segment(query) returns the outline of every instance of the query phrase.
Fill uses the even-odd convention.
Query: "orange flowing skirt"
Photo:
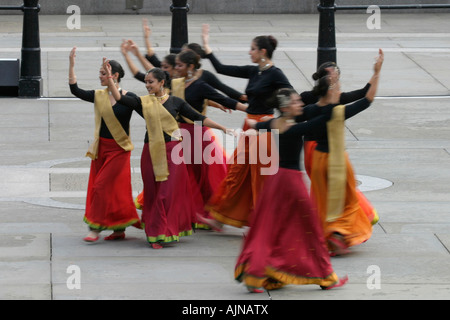
[[[222,223],[240,228],[251,224],[252,218],[252,213],[265,179],[267,176],[261,174],[261,169],[270,167],[271,164],[264,164],[259,157],[255,161],[251,161],[253,154],[251,156],[250,151],[256,149],[250,147],[251,142],[260,146],[265,143],[267,147],[267,155],[271,157],[271,135],[267,133],[256,137],[245,137],[241,140],[233,154],[231,161],[229,159],[228,171],[226,176],[205,206],[206,210],[209,211],[213,218]],[[254,115],[248,114],[247,117],[259,121],[265,117],[273,117],[273,115]],[[245,124],[243,130],[249,129]]]
[[[378,215],[376,210],[365,196],[360,190],[356,189],[358,200],[361,207],[364,211],[372,225],[378,223]],[[317,145],[317,141],[304,141],[304,164],[305,170],[309,178],[311,178],[312,165],[314,152]]]
[[[371,223],[359,202],[358,194],[356,190],[356,182],[353,169],[346,153],[347,178],[345,202],[344,210],[339,218],[331,222],[327,221],[327,201],[328,179],[328,153],[326,153],[315,150],[313,155],[314,159],[311,172],[311,193],[316,203],[320,218],[322,222],[325,237],[328,238],[334,233],[338,233],[343,236],[348,247],[360,244],[368,240],[372,234],[372,227]]]

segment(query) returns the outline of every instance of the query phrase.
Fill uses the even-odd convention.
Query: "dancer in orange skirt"
[[[84,220],[89,225],[90,231],[84,240],[90,242],[98,241],[101,230],[114,230],[112,234],[106,237],[105,240],[113,240],[124,239],[126,226],[134,225],[140,228],[140,220],[133,202],[131,182],[130,156],[133,145],[129,137],[129,124],[132,112],[129,108],[117,102],[109,93],[108,88],[103,90],[83,90],[78,87],[74,69],[76,53],[76,47],[74,47],[70,54],[69,81],[71,92],[80,99],[94,103],[95,117],[95,139],[87,154],[92,159],[90,171]],[[99,78],[102,86],[108,86],[108,76],[117,90],[121,79],[125,73],[119,63],[111,61],[112,71],[110,75],[101,66]],[[122,92],[128,96],[135,96],[132,92]]]
[[[369,107],[375,96],[378,86],[379,76],[384,58],[383,52],[380,48],[378,57],[374,67],[374,73],[373,82],[364,98],[348,105],[336,105],[340,99],[331,98],[336,96],[335,91],[340,91],[339,79],[328,75],[319,79],[314,91],[320,98],[317,104],[306,107],[305,112],[322,112],[327,108],[333,108],[332,118],[327,124],[320,127],[314,131],[314,137],[318,144],[314,152],[311,174],[311,189],[323,226],[325,235],[332,255],[339,255],[347,253],[349,247],[362,243],[369,239],[372,233],[372,226],[370,221],[361,206],[356,191],[356,183],[353,170],[345,151],[344,140],[344,121]]]
[[[251,126],[257,129],[278,129],[280,133],[273,133],[279,136],[279,170],[273,175],[268,176],[261,192],[255,208],[255,214],[256,218],[244,240],[243,247],[236,264],[235,271],[235,279],[244,283],[250,292],[262,292],[263,288],[269,290],[278,289],[285,285],[292,284],[302,285],[311,284],[319,285],[323,290],[341,286],[347,282],[347,277],[339,279],[333,270],[318,214],[309,198],[309,194],[303,181],[303,176],[300,170],[300,154],[302,147],[302,135],[327,121],[331,112],[317,117],[309,121],[292,125],[295,116],[302,112],[302,102],[299,95],[292,89],[282,89],[277,92],[276,105],[282,114],[279,118],[266,122],[248,121]]]
[[[347,104],[358,100],[364,98],[371,85],[375,81],[375,73],[364,88],[348,92],[338,92],[339,96],[339,104]],[[313,137],[313,134],[306,134],[304,137],[304,162],[305,170],[309,177],[311,177],[312,157],[317,144]],[[329,75],[335,79],[333,81],[339,80],[341,73],[339,67],[333,62],[325,62],[318,68],[317,72],[312,75],[312,78],[316,81],[325,76]],[[357,190],[357,195],[361,206],[373,225],[377,223],[379,219],[377,211],[370,203],[361,191]],[[307,105],[317,103],[319,98],[311,91],[306,91],[301,93],[302,101]]]
[[[237,147],[229,162],[227,175],[206,206],[215,220],[204,221],[219,231],[222,223],[237,227],[243,227],[251,224],[251,216],[260,191],[266,177],[261,174],[261,170],[271,166],[263,163],[259,157],[254,163],[250,164],[249,160],[251,156],[248,138],[243,138],[241,142],[246,143]],[[272,61],[272,56],[278,44],[277,40],[272,36],[259,36],[253,39],[249,53],[252,62],[258,64],[244,66],[224,65],[215,57],[209,45],[209,38],[208,29],[205,24],[203,31],[203,44],[206,56],[211,62],[218,73],[239,78],[245,78],[249,80],[246,88],[246,92],[248,100],[247,117],[259,121],[264,120],[268,117],[273,117],[273,108],[267,105],[267,100],[280,88],[293,88],[282,70],[276,67]],[[270,133],[258,138],[256,144],[260,146],[264,143],[267,149],[267,156],[271,158],[270,139]],[[245,124],[243,130],[247,129]]]

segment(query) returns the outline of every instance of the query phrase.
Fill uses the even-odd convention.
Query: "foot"
[[[329,290],[335,288],[340,287],[344,285],[348,282],[348,276],[346,276],[344,277],[339,279],[338,282],[330,286],[320,286],[322,290]]]
[[[344,238],[341,234],[337,233],[334,233],[329,237],[328,242],[330,249],[330,256],[334,257],[335,256],[344,255],[349,253],[348,247],[346,243],[345,242]]]
[[[121,240],[125,239],[125,232],[121,231],[119,232],[114,232],[110,235],[104,238],[104,240]]]
[[[91,230],[88,235],[84,238],[83,239],[84,241],[89,242],[94,242],[98,240],[100,232],[99,231]]]
[[[162,249],[163,247],[161,244],[157,243],[151,243],[151,247],[154,249]]]
[[[213,219],[209,219],[204,217],[197,213],[197,217],[200,222],[207,225],[212,229],[217,232],[223,232],[223,224]]]
[[[262,288],[256,288],[247,286],[247,290],[251,293],[264,293],[264,289]]]

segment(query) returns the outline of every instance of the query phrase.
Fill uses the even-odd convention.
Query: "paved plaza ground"
[[[94,129],[93,105],[73,98],[68,87],[68,55],[73,45],[78,47],[76,71],[80,88],[99,89],[98,70],[103,56],[125,63],[119,51],[121,39],[133,39],[143,48],[141,18],[149,18],[152,30],[152,41],[160,58],[168,52],[170,45],[171,17],[134,15],[118,16],[81,16],[81,29],[68,30],[66,16],[40,16],[42,57],[43,97],[38,99],[0,98],[0,105],[0,300],[27,299],[60,300],[65,299],[238,300],[289,300],[450,299],[450,71],[450,15],[437,12],[422,14],[382,14],[381,30],[369,30],[366,24],[367,14],[336,14],[338,58],[344,92],[363,87],[370,78],[378,48],[384,48],[385,57],[378,97],[370,108],[346,122],[346,143],[361,189],[379,212],[380,219],[370,240],[354,248],[348,256],[331,258],[336,274],[349,276],[349,284],[336,290],[324,291],[316,286],[288,286],[280,290],[257,295],[247,293],[244,287],[233,280],[234,267],[245,230],[228,227],[223,233],[200,231],[162,250],[154,250],[149,247],[143,231],[129,228],[126,241],[88,243],[82,242],[88,227],[82,222],[90,162],[84,156]],[[318,15],[189,15],[189,42],[200,42],[201,24],[209,22],[211,47],[222,62],[242,65],[251,63],[248,54],[251,38],[263,34],[273,34],[280,42],[274,58],[275,64],[282,69],[299,92],[309,90],[313,84],[311,77],[316,65]],[[20,57],[22,17],[2,15],[0,19],[0,59]],[[145,122],[134,114],[131,133],[136,148],[132,153],[133,190],[135,194],[142,190],[139,162],[145,131]],[[241,128],[245,115],[236,111],[230,114],[211,109],[208,114],[213,119],[232,128]],[[127,67],[122,87],[141,95],[146,93],[143,84],[133,79]],[[218,75],[221,80],[239,90],[244,90],[247,81]],[[81,288],[71,288],[70,283],[74,270],[81,271]],[[209,61],[202,61],[204,69],[213,70]]]

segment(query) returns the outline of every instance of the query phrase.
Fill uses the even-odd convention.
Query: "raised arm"
[[[132,72],[133,76],[136,76],[140,71],[136,65],[134,63],[129,54],[130,48],[129,42],[125,40],[123,40],[123,41],[120,48],[121,50],[121,52],[124,57],[131,72]]]
[[[154,55],[154,51],[150,40],[151,33],[152,33],[150,28],[148,24],[148,20],[144,18],[145,19],[142,19],[143,32],[144,40],[146,47],[147,51],[147,55],[150,57]]]
[[[140,62],[146,71],[150,70],[151,69],[155,67],[141,54],[141,53],[138,46],[137,45],[133,40],[128,40],[128,43],[130,50],[136,57]]]
[[[69,58],[69,82],[71,93],[75,96],[85,101],[92,102],[94,102],[95,95],[95,91],[93,90],[89,90],[87,91],[82,89],[78,87],[77,82],[77,80],[74,69],[75,64],[76,52],[76,47],[73,47],[73,48],[70,53]]]
[[[112,95],[115,100],[117,101],[121,100],[122,96],[122,95],[116,86],[113,80],[112,73],[112,69],[108,59],[104,57],[103,60],[103,67],[106,72],[108,79],[108,88]]]
[[[213,66],[218,73],[230,76],[244,78],[249,78],[250,72],[253,66],[243,66],[225,65],[220,62],[214,55],[209,45],[209,25],[203,23],[202,32],[202,36],[203,46],[205,53],[205,58],[208,58],[211,62]]]
[[[366,97],[371,103],[375,98],[375,96],[378,88],[380,72],[381,72],[382,65],[384,61],[384,53],[382,49],[379,49],[379,54],[376,59],[376,61],[374,65],[374,73],[370,81],[369,82],[371,86],[370,87],[366,95]]]
[[[77,47],[73,47],[70,53],[69,58],[69,84],[74,84],[78,81],[77,80],[74,69],[75,64],[76,52]]]

